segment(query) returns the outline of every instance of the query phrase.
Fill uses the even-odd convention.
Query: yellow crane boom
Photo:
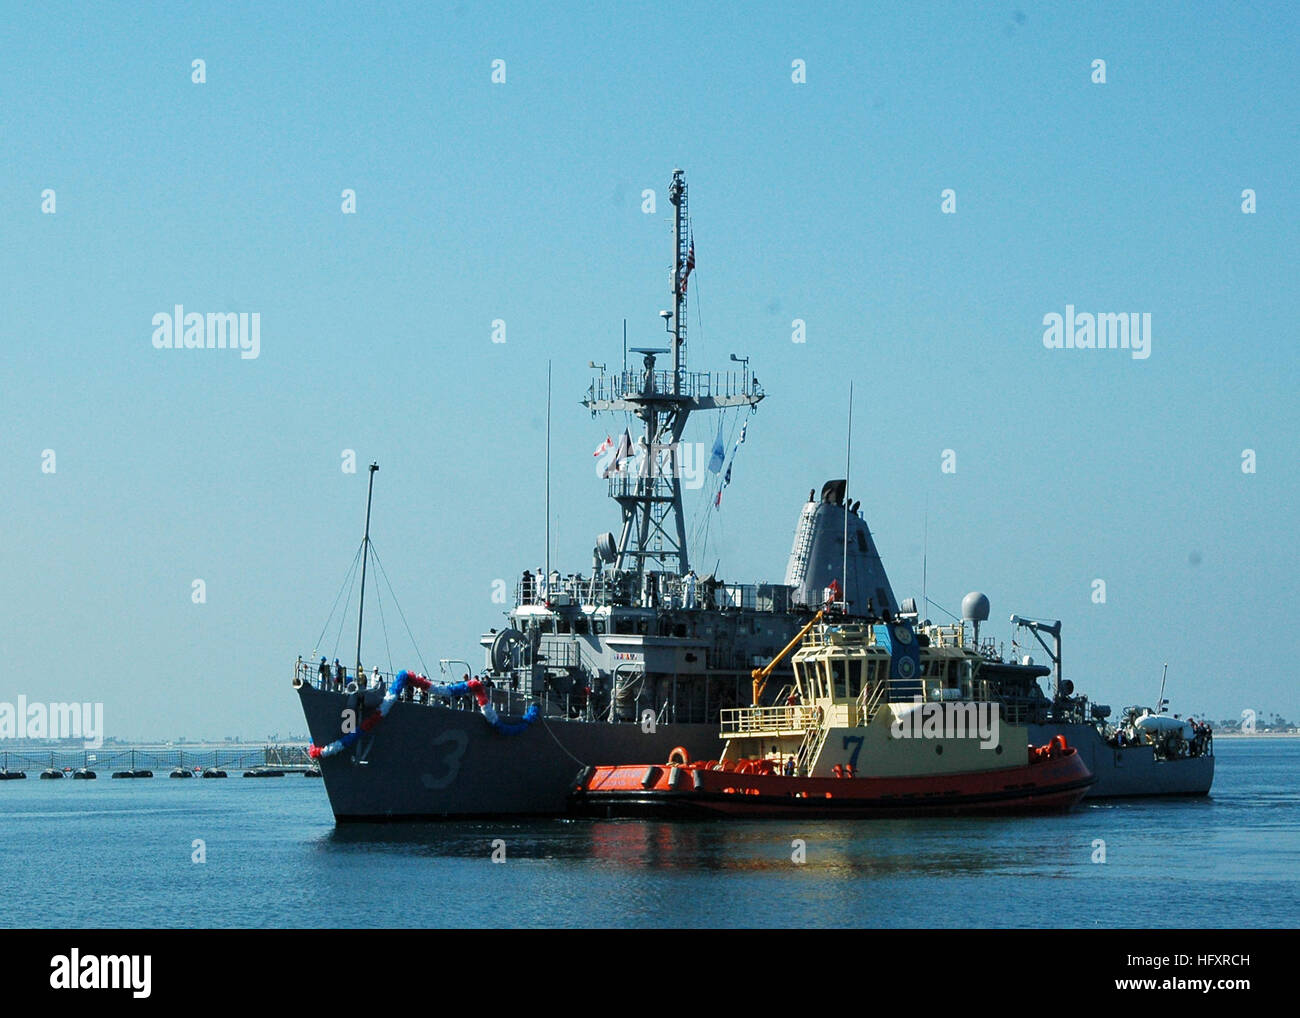
[[[764,668],[757,668],[752,671],[753,687],[753,705],[758,706],[767,681],[772,672],[787,655],[799,644],[812,627],[822,619],[825,609],[818,611],[812,618],[778,654]]]

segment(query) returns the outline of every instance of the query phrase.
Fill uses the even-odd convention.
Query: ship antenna
[[[551,521],[550,509],[551,479],[550,461],[551,457],[551,361],[548,360],[547,408],[546,423],[546,451],[545,462],[546,466],[545,495],[545,539],[546,543],[545,554],[546,586],[549,596],[550,588],[550,563],[551,541],[550,531]]]
[[[853,384],[850,380],[848,411],[848,421],[846,447],[845,494],[843,498],[844,519],[843,540],[842,575],[843,581],[841,595],[845,603],[846,611],[848,604],[848,588],[847,565],[849,506],[847,493],[850,474],[853,396]]]
[[[1157,703],[1156,713],[1159,714],[1163,712],[1165,706],[1164,695],[1168,666],[1167,662],[1163,665],[1162,679],[1159,696]]]
[[[676,396],[680,393],[681,372],[684,366],[682,351],[685,340],[687,302],[685,281],[683,275],[690,254],[687,236],[688,208],[687,192],[682,169],[675,169],[669,191],[669,196],[675,210],[674,223],[674,269],[672,279],[674,304],[672,353],[673,365],[672,393]]]
[[[370,546],[369,533],[374,475],[379,469],[377,462],[372,462],[369,467],[369,481],[364,535],[363,539],[361,584],[359,608],[356,654],[356,669],[355,676],[359,689],[362,681],[361,670],[361,647],[366,575],[366,569]]]
[[[925,609],[928,603],[928,493],[926,501],[927,502],[923,525],[923,590],[922,619],[925,618]]]

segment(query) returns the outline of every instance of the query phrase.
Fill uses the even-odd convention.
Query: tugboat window
[[[846,662],[838,659],[831,662],[831,674],[833,683],[834,697],[841,699],[846,698]]]

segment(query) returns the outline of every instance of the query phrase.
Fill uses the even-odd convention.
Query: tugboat
[[[919,648],[909,622],[882,619],[826,622],[819,611],[781,656],[801,642],[793,657],[794,681],[771,706],[761,706],[763,687],[779,659],[754,672],[753,706],[723,711],[722,732],[727,743],[719,759],[693,763],[685,749],[675,748],[664,765],[589,766],[580,773],[570,796],[570,811],[577,815],[608,817],[893,817],[1066,811],[1078,803],[1095,780],[1077,752],[1059,734],[1044,746],[1029,746],[1026,727],[1001,723],[997,701],[986,698],[969,671],[967,655],[936,648]],[[939,670],[958,679],[954,686],[925,684],[912,676]]]

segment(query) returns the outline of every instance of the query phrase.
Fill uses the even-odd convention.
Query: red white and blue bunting
[[[487,684],[476,678],[454,683],[434,684],[425,676],[404,670],[399,672],[384,696],[377,711],[364,719],[358,729],[346,733],[332,743],[322,747],[311,745],[307,752],[312,760],[335,755],[354,744],[362,735],[375,729],[386,717],[405,688],[410,685],[438,696],[474,695],[480,711],[493,728],[505,735],[517,735],[527,730],[540,715],[537,705],[530,705],[521,721],[514,724],[503,722],[491,703]]]

